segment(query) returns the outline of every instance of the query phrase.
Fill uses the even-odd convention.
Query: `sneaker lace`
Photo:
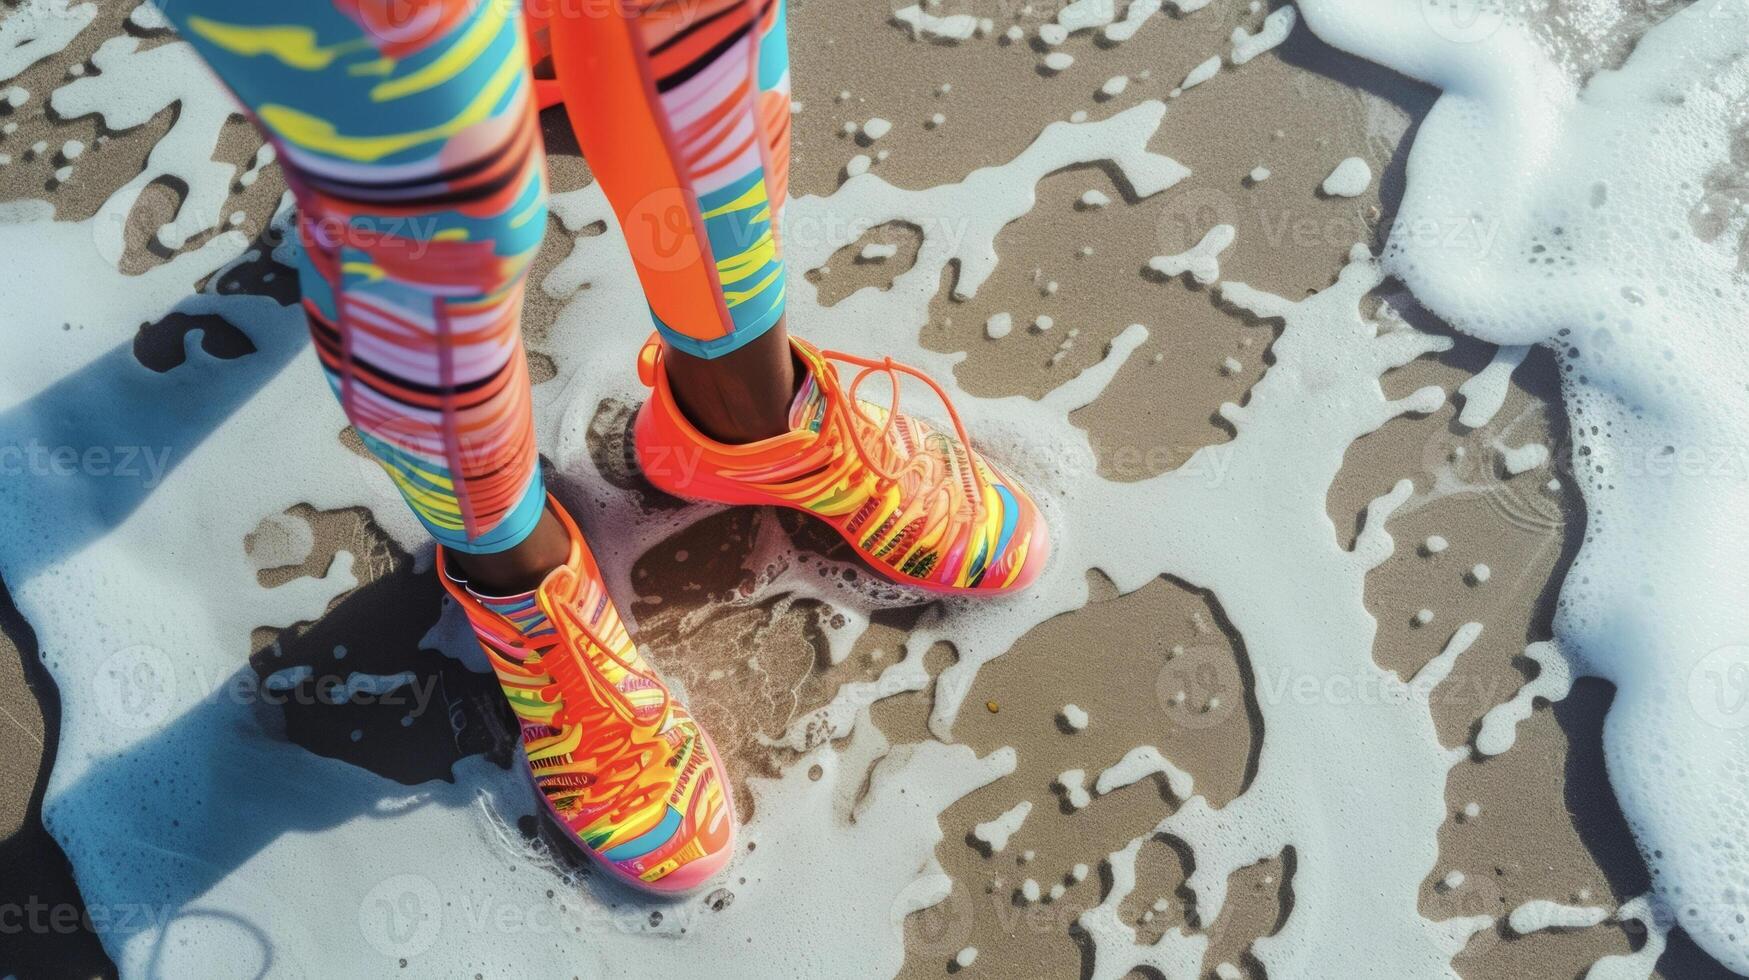
[[[971,457],[970,440],[963,422],[947,392],[927,373],[888,357],[873,359],[833,350],[821,350],[819,356],[861,368],[846,387],[833,371],[817,372],[816,383],[821,386],[826,406],[821,427],[833,427],[853,448],[863,465],[877,477],[877,489],[883,490],[915,474],[916,484],[927,489],[912,495],[891,525],[901,529],[921,515],[930,527],[954,515],[962,502],[970,505],[970,522],[975,523],[984,515],[987,484]],[[930,452],[915,452],[901,458],[890,437],[899,409],[901,375],[909,375],[924,382],[941,400],[964,457],[964,469],[970,473],[970,481],[955,481],[954,469]],[[885,374],[891,387],[891,401],[884,419],[876,419],[867,412],[856,395],[863,383],[876,374]]]
[[[638,777],[654,759],[670,752],[657,727],[670,715],[671,696],[659,678],[622,659],[592,631],[569,600],[577,589],[577,572],[561,567],[537,592],[537,601],[556,631],[533,646],[541,668],[552,680],[537,691],[542,701],[559,707],[554,722],[563,741],[572,744],[569,761],[538,768],[540,777],[567,775],[579,777],[575,783],[553,789],[547,794],[554,802],[575,798],[584,808],[606,805],[608,818],[615,821],[653,801],[667,790],[660,782],[639,782]],[[662,694],[660,709],[643,719],[620,689],[606,675],[608,663],[652,683]]]

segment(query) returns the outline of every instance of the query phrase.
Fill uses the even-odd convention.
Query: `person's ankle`
[[[519,544],[504,551],[486,554],[450,553],[450,559],[471,589],[478,594],[492,596],[516,595],[536,589],[553,570],[565,564],[570,556],[570,540],[561,522],[549,511],[543,511],[542,517],[532,532]]]
[[[797,364],[782,320],[762,337],[724,356],[707,360],[667,347],[662,362],[678,409],[696,429],[720,443],[735,444],[758,442],[790,431],[790,408],[806,370]]]

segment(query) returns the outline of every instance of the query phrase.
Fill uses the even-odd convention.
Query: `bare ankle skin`
[[[727,355],[707,360],[665,346],[662,360],[676,401],[688,420],[706,435],[722,443],[747,443],[780,435],[789,430],[788,411],[797,386],[796,368],[784,321],[780,320],[762,336]]]
[[[470,588],[483,595],[511,595],[536,589],[552,570],[564,564],[569,557],[570,541],[562,525],[552,513],[543,510],[542,517],[531,534],[516,546],[505,551],[488,554],[464,554],[452,551],[449,558],[466,578]]]
[[[664,352],[664,362],[676,400],[691,422],[709,437],[725,443],[747,443],[779,435],[789,430],[788,411],[797,386],[797,369],[782,319],[763,335],[728,355],[707,360],[667,347]],[[451,553],[451,560],[476,592],[489,595],[509,595],[532,590],[568,559],[570,542],[557,518],[545,512],[532,533],[514,548],[490,554]]]

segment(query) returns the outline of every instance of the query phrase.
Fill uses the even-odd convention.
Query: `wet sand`
[[[1092,433],[1101,472],[1114,479],[1145,479],[1232,435],[1214,409],[1242,395],[1267,368],[1275,327],[1223,311],[1210,289],[1144,272],[1149,257],[1187,249],[1210,224],[1234,224],[1238,240],[1221,256],[1222,274],[1293,299],[1329,284],[1352,242],[1379,243],[1402,190],[1404,148],[1435,93],[1319,44],[1302,26],[1278,49],[1176,97],[1151,147],[1188,165],[1197,176],[1169,193],[1138,203],[1100,167],[1070,168],[1040,182],[1037,206],[997,239],[1002,263],[972,302],[937,295],[924,336],[931,348],[968,352],[959,379],[974,393],[1040,395],[1094,362],[1126,323],[1146,323],[1151,336],[1102,398],[1073,418]],[[1041,625],[980,672],[954,735],[980,752],[1016,746],[1020,769],[947,810],[937,857],[957,884],[952,898],[908,920],[906,976],[940,976],[964,945],[981,951],[971,974],[1079,977],[1089,959],[1072,923],[1109,885],[1099,860],[1153,826],[1173,803],[1157,776],[1069,811],[1051,782],[1067,768],[1103,769],[1137,744],[1159,745],[1216,804],[1244,790],[1264,731],[1244,650],[1211,597],[1166,578],[1126,595],[1100,580],[1087,607]],[[1460,622],[1484,621],[1487,631],[1433,700],[1441,739],[1456,746],[1536,668],[1521,656],[1526,641],[1548,638],[1552,599],[1584,524],[1572,489],[1547,490],[1548,469],[1506,476],[1493,442],[1564,444],[1553,363],[1533,355],[1491,424],[1473,432],[1454,425],[1455,406],[1393,421],[1354,444],[1327,501],[1335,535],[1347,544],[1366,502],[1407,476],[1419,494],[1390,524],[1399,549],[1368,578],[1367,605],[1378,621],[1375,662],[1406,677],[1433,656]],[[906,188],[941,184],[1017,154],[1047,122],[1083,109],[1096,118],[1166,94],[1239,25],[1254,31],[1263,16],[1236,5],[1154,17],[1130,41],[1110,47],[1078,34],[1062,46],[1078,63],[1058,76],[1040,72],[1031,43],[914,41],[882,5],[793,0],[794,195],[831,193],[853,154],[887,152],[872,171]],[[830,666],[823,634],[835,612],[814,601],[743,601],[759,571],[743,567],[738,553],[773,523],[813,553],[843,557],[830,536],[788,515],[726,511],[651,549],[633,570],[638,597],[624,597],[659,665],[682,682],[742,781],[792,758],[753,739],[826,702],[841,681],[878,674],[923,606],[884,612],[842,665]],[[1560,707],[1539,706],[1508,754],[1453,769],[1438,861],[1421,890],[1424,915],[1495,914],[1537,897],[1611,907],[1647,889],[1646,873],[1608,790],[1597,740],[1608,687],[1585,681]],[[359,588],[337,599],[321,622],[257,634],[246,657],[260,676],[316,658],[339,642],[360,654],[347,668],[381,674],[411,669],[441,707],[402,727],[401,712],[363,705],[288,706],[281,719],[288,739],[404,783],[446,778],[455,759],[480,752],[508,765],[514,730],[492,683],[418,647],[440,610],[437,587],[359,511],[300,510],[317,544],[303,561],[261,572],[264,586],[322,572],[340,547],[362,556]],[[6,605],[0,667],[0,902],[77,902],[67,867],[39,822],[58,710],[27,627]],[[1209,960],[1263,976],[1245,949],[1292,913],[1292,853],[1239,872],[1220,918],[1201,923],[1183,886],[1187,856],[1163,838],[1146,844],[1124,917],[1144,940],[1178,924],[1210,933]],[[1639,944],[1614,924],[1524,937],[1483,932],[1454,963],[1464,978],[1574,977],[1599,956]],[[48,188],[46,160],[0,169],[0,198],[49,197],[63,219],[82,218],[135,171],[167,119],[109,138],[69,186]],[[916,229],[879,227],[808,275],[826,301],[890,282],[915,254]],[[98,972],[108,968],[92,935],[78,930],[5,943],[0,976]],[[1488,361],[1485,347],[1459,337],[1452,350],[1393,371],[1383,383],[1394,397],[1432,383],[1451,391]],[[602,403],[590,446],[613,480],[659,499],[624,461],[629,405]],[[894,743],[926,738],[927,693],[899,695],[875,705],[871,717]],[[111,9],[66,53],[31,69],[19,82],[43,94],[123,19]],[[37,99],[6,144],[97,138],[93,121],[47,119]],[[590,180],[558,112],[543,118],[556,191]],[[992,856],[970,843],[970,829],[1025,798],[1034,804],[1023,830]],[[177,190],[164,186],[135,211],[129,271],[161,262],[142,234],[169,215]],[[1379,177],[1361,198],[1321,197],[1317,183],[1345,156],[1364,157]],[[525,323],[536,380],[554,375],[543,340],[561,305],[532,289]],[[273,169],[227,204],[263,229],[284,185]],[[144,326],[136,352],[159,371],[173,362],[189,323]],[[1079,862],[1093,870],[1054,901],[1021,905],[1011,896],[1027,877],[1048,889]],[[1661,977],[1725,976],[1677,935]],[[1431,476],[1462,446],[1464,477],[1483,492],[1433,497]],[[246,162],[259,141],[237,121],[214,157]],[[569,252],[569,238],[553,220],[533,281]],[[287,276],[265,285],[266,261],[233,274],[239,288],[286,292]],[[1182,690],[1223,695],[1223,711],[1190,712],[1171,697]],[[869,146],[842,131],[877,115],[893,130]],[[985,320],[1007,311],[1017,328],[1000,342],[985,337]],[[1092,721],[1077,733],[1057,719],[1066,702],[1085,708]],[[882,263],[857,258],[869,241],[899,247]],[[1430,556],[1415,546],[1432,533],[1450,539],[1450,549]],[[1120,96],[1095,95],[1116,74],[1132,78]],[[1112,199],[1103,209],[1077,206],[1090,188]],[[222,331],[207,335],[208,351],[232,357]],[[1479,586],[1464,576],[1478,562],[1494,573]],[[1438,886],[1452,868],[1466,875],[1461,888]],[[1041,313],[1056,321],[1049,332],[1025,329]],[[931,652],[932,671],[953,659],[946,647]],[[1425,316],[1415,326],[1450,333]]]

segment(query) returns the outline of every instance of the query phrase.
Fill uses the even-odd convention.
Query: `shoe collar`
[[[541,649],[528,645],[520,632],[509,626],[501,616],[484,605],[470,590],[466,579],[451,570],[447,550],[438,545],[436,557],[439,577],[449,595],[461,605],[494,668],[517,677],[533,677],[544,673],[540,659],[547,649],[562,642],[557,640]],[[548,492],[544,508],[559,521],[567,536],[569,548],[566,563],[552,570],[532,592],[557,630],[556,617],[548,604],[559,604],[552,596],[562,590],[567,591],[566,599],[573,599],[587,563],[593,565],[592,557],[585,554],[581,532],[566,510]],[[597,570],[589,567],[588,572],[599,575]]]
[[[801,452],[818,441],[821,434],[805,428],[796,428],[769,438],[747,443],[724,443],[699,430],[680,409],[662,363],[663,347],[659,335],[653,333],[640,352],[638,365],[640,381],[652,391],[652,401],[665,417],[665,421],[677,429],[689,442],[734,465],[744,465],[754,457],[785,456]],[[790,341],[793,352],[809,372],[830,369],[821,363],[818,352],[792,336]]]
[[[662,366],[663,346],[658,334],[653,333],[639,355],[639,379],[652,390],[655,402],[689,440],[732,465],[749,465],[757,457],[788,453],[798,455],[817,444],[855,455],[866,470],[885,483],[901,477],[906,465],[890,470],[870,439],[884,439],[898,417],[899,376],[906,373],[918,379],[934,391],[948,411],[951,428],[966,452],[971,481],[969,500],[974,518],[985,509],[986,482],[971,456],[971,442],[947,392],[924,372],[889,358],[875,360],[837,351],[819,349],[793,336],[788,338],[792,351],[820,387],[825,404],[822,429],[796,428],[768,439],[744,444],[723,444],[700,431],[680,411]],[[856,390],[864,379],[878,372],[889,375],[894,395],[884,421],[869,418],[858,405]],[[861,369],[848,385],[840,379],[833,359]],[[948,487],[945,474],[931,487],[930,496]]]

